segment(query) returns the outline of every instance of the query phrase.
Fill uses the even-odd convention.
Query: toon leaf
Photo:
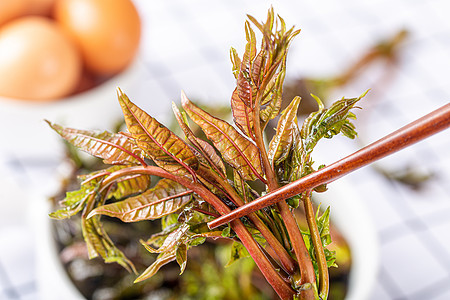
[[[342,132],[342,133],[351,138],[353,138],[358,134],[354,131],[354,127],[350,120],[355,118],[355,115],[350,111],[356,104],[359,101],[366,95],[367,91],[357,98],[352,98],[348,99],[344,98],[335,102],[327,109],[325,109],[321,101],[318,97],[314,96],[319,106],[319,110],[311,114],[304,122],[301,129],[301,136],[303,140],[303,145],[304,149],[307,153],[311,152],[321,138],[330,138]]]
[[[176,249],[172,250],[174,251],[161,253],[157,258],[155,262],[146,269],[134,282],[136,283],[150,278],[157,273],[160,268],[165,265],[175,260],[176,260]]]
[[[106,263],[111,263],[115,262],[119,264],[131,273],[132,270],[135,274],[136,272],[135,268],[133,264],[113,243],[102,227],[97,217],[89,219],[82,218],[82,230],[84,239],[88,248],[89,258],[91,259],[96,257],[99,255],[103,258]]]
[[[277,165],[282,161],[286,159],[290,151],[293,141],[294,131],[297,126],[297,113],[299,105],[301,98],[296,96],[289,105],[283,112],[278,123],[276,133],[269,144],[269,148],[268,155],[273,165]]]
[[[166,179],[161,179],[154,188],[148,190],[136,196],[117,202],[101,206],[94,209],[88,216],[88,218],[97,215],[105,215],[118,218],[125,222],[134,222],[144,220],[149,220],[158,219],[164,216],[172,213],[180,209],[190,202],[192,192],[176,182]]]
[[[77,148],[103,160],[105,164],[138,164],[145,165],[143,152],[132,139],[119,133],[117,134],[106,131],[101,132],[95,131],[80,130],[66,127],[46,121],[52,129],[53,129],[67,141]]]
[[[195,105],[182,93],[182,106],[193,121],[202,128],[208,138],[220,152],[224,160],[241,174],[245,180],[254,180],[258,178],[263,180],[263,174],[259,150],[253,143],[237,131],[233,126],[222,120],[212,116]]]
[[[160,167],[171,173],[179,175],[185,175],[189,172],[195,178],[194,170],[198,167],[198,160],[187,144],[162,124],[142,110],[129,100],[127,96],[119,90],[119,101],[123,111],[128,130],[136,141],[137,145],[146,152],[147,155]]]

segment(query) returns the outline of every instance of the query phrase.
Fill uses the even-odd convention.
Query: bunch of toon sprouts
[[[231,48],[231,58],[236,85],[231,97],[231,108],[235,126],[214,116],[192,103],[183,92],[181,98],[182,111],[173,103],[173,111],[186,139],[181,138],[138,107],[119,89],[118,94],[128,131],[116,133],[80,130],[49,123],[63,138],[78,148],[102,159],[108,167],[81,177],[80,189],[67,193],[61,208],[50,214],[55,219],[65,219],[81,212],[81,227],[90,258],[100,256],[107,262],[117,262],[128,270],[136,272],[134,265],[114,244],[102,226],[101,215],[118,218],[124,222],[136,222],[144,220],[161,220],[161,232],[154,233],[142,244],[149,252],[157,254],[157,258],[135,281],[140,281],[150,278],[165,264],[176,260],[182,273],[186,267],[188,250],[203,243],[209,238],[217,239],[222,238],[233,241],[231,261],[250,255],[266,279],[282,299],[327,299],[329,286],[328,268],[334,265],[335,254],[325,247],[331,243],[329,225],[329,208],[321,214],[314,211],[309,191],[215,229],[209,229],[207,222],[314,171],[311,153],[319,140],[341,133],[351,138],[357,135],[350,120],[355,117],[351,110],[362,97],[338,100],[327,109],[317,97],[318,108],[299,126],[297,117],[301,97],[295,97],[284,110],[280,112],[288,49],[292,40],[301,31],[286,28],[285,22],[270,9],[264,23],[250,16],[245,24],[246,44],[243,56],[239,57],[235,49]],[[278,118],[276,132],[269,144],[265,143],[264,132],[269,121]],[[304,207],[304,216],[308,229],[302,232],[298,225],[300,221],[294,211],[301,203]],[[207,139],[198,138],[189,121],[200,127]],[[257,39],[251,23],[262,33],[261,47],[257,50]],[[326,190],[325,185],[315,189],[318,193]]]

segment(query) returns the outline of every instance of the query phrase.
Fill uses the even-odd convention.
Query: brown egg
[[[26,0],[28,1],[27,12],[29,14],[35,15],[48,16],[51,14],[55,0]]]
[[[73,92],[79,81],[82,68],[81,57],[70,39],[54,21],[41,17],[24,17],[7,24],[0,29],[0,96],[34,100],[51,100],[61,98]]]
[[[27,11],[28,0],[0,0],[0,26],[1,26],[7,22],[12,20],[18,17],[25,15]]]
[[[99,75],[112,75],[122,70],[132,61],[138,50],[140,38],[140,31],[141,27],[139,15],[133,3],[129,0],[60,0],[55,3],[54,18],[69,32],[80,48],[86,66],[89,71]]]

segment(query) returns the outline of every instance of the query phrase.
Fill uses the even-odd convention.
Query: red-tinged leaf
[[[265,64],[266,53],[263,48],[251,63],[251,69],[252,79],[253,83],[257,86],[259,85],[263,75],[262,71]]]
[[[256,39],[255,34],[251,27],[250,28],[250,24],[247,20],[245,24],[245,29],[247,42],[241,63],[240,70],[237,77],[237,93],[246,106],[252,107],[256,90],[254,89],[252,81],[251,68],[251,63],[256,55]]]
[[[120,199],[124,198],[133,194],[140,193],[148,189],[150,185],[151,181],[151,177],[147,175],[137,174],[133,174],[135,175],[125,176],[116,181],[114,185],[112,190],[110,190],[108,194],[108,198],[113,197],[116,199]]]
[[[247,15],[248,19],[264,34],[265,32],[266,34],[271,32],[273,28],[274,20],[274,11],[272,7],[268,10],[266,21],[267,22],[262,23],[262,24],[258,21],[252,16],[251,15]]]
[[[226,169],[224,163],[220,157],[216,152],[216,151],[213,146],[212,146],[207,142],[199,138],[196,138],[197,142],[201,148],[205,156],[208,157],[208,161],[213,165],[215,166],[215,170],[220,174],[225,176],[226,172]]]
[[[172,213],[180,209],[190,202],[192,192],[176,182],[166,179],[161,179],[154,188],[148,190],[136,196],[128,198],[122,201],[101,206],[94,209],[88,216],[88,219],[96,215],[105,215],[118,218],[125,222],[135,222],[143,220],[149,220],[158,219],[164,216]]]
[[[234,182],[234,186],[236,190],[242,198],[244,202],[245,203],[249,202],[249,198],[247,192],[247,187],[246,183],[239,174],[240,173],[234,172],[233,177]]]
[[[214,146],[218,149],[225,161],[240,173],[245,180],[254,180],[258,178],[264,181],[262,167],[259,150],[254,144],[238,132],[233,126],[222,120],[212,116],[195,105],[182,93],[182,105],[185,110],[193,121],[202,128],[209,140],[213,142]]]
[[[130,195],[140,193],[148,189],[151,183],[151,176],[144,174],[134,174],[132,175],[122,176],[114,182],[112,186],[110,186],[107,195],[105,195],[105,199],[108,199],[112,197],[119,199],[126,197]],[[95,187],[105,179],[113,173],[133,166],[131,165],[115,165],[103,170],[93,172],[89,174],[79,176],[79,179],[83,180],[82,185],[85,189]]]
[[[273,102],[274,96],[274,94],[282,94],[284,81],[286,72],[286,67],[285,60],[284,62],[281,66],[279,72],[273,75],[269,82],[267,84],[265,88],[264,95],[261,101],[261,106],[268,104],[269,102]]]
[[[272,46],[271,45],[270,41],[272,38],[272,32],[274,21],[274,11],[272,7],[268,12],[266,22],[261,24],[261,23],[256,20],[253,16],[249,15],[247,15],[247,16],[252,23],[260,30],[263,35],[263,48]]]
[[[172,106],[174,114],[177,120],[179,125],[183,131],[186,137],[196,148],[200,152],[202,156],[201,156],[206,162],[202,161],[200,162],[208,164],[218,173],[224,176],[226,172],[225,166],[222,160],[216,152],[213,146],[212,146],[207,142],[195,136],[191,129],[189,128],[187,118],[185,114],[182,115],[177,106],[173,102]]]
[[[297,116],[298,108],[301,98],[299,97],[295,97],[286,109],[282,113],[279,121],[277,126],[277,130],[275,135],[272,139],[269,145],[269,149],[268,153],[269,159],[273,165],[278,165],[281,161],[285,160],[289,153],[293,140],[293,131],[297,126]]]
[[[106,131],[102,132],[81,130],[65,127],[46,121],[58,134],[74,146],[92,155],[102,159],[107,164],[137,164],[146,165],[144,161],[144,152],[136,144],[132,139],[121,134],[116,134]]]
[[[194,195],[195,199],[195,202],[193,202],[193,210],[198,212],[205,216],[205,221],[209,221],[211,216],[215,218],[216,218],[221,215],[216,211],[212,205],[200,198]],[[208,231],[209,231],[209,227],[206,227]]]
[[[239,97],[243,102],[246,106],[253,107],[253,103],[254,99],[253,94],[253,90],[248,77],[248,70],[245,66],[241,66],[241,70],[238,76],[237,81],[237,93]]]
[[[146,113],[129,100],[127,96],[119,90],[119,101],[123,111],[128,130],[136,141],[137,145],[149,155],[158,166],[174,174],[181,175],[185,175],[189,173],[195,178],[194,170],[198,167],[198,161],[195,155],[187,144],[155,119]]]
[[[260,119],[263,124],[263,129],[267,123],[274,118],[278,116],[281,107],[282,99],[282,87],[285,75],[285,71],[283,68],[275,78],[274,85],[265,100],[264,104],[268,103],[260,112]]]
[[[189,225],[185,223],[183,223],[176,229],[169,234],[165,239],[162,245],[157,249],[154,248],[150,246],[146,243],[142,241],[141,242],[146,248],[149,252],[154,253],[159,253],[170,252],[177,248],[179,244],[183,241],[187,239],[187,234],[189,230]]]
[[[275,18],[275,15],[273,7],[272,7],[268,10],[267,19],[266,17],[266,22],[264,23],[264,27],[266,31],[270,32],[272,31]]]
[[[161,267],[175,260],[176,258],[176,249],[172,250],[174,251],[162,253],[157,257],[156,261],[145,270],[134,282],[135,283],[151,278],[152,276],[156,274]]]
[[[249,19],[263,34],[265,30],[263,25],[252,16],[247,14],[248,19]]]
[[[234,121],[238,128],[249,137],[253,139],[254,124],[253,123],[253,112],[252,108],[244,104],[244,103],[241,99],[238,94],[237,90],[236,88],[233,92],[231,99],[231,105]]]

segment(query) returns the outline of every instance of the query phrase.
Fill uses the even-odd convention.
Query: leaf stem
[[[287,229],[290,240],[300,268],[301,277],[300,282],[301,285],[308,284],[314,284],[316,283],[314,268],[296,220],[288,205],[285,201],[277,202],[277,206],[280,212],[283,221]],[[256,143],[260,150],[262,160],[266,175],[269,192],[278,189],[278,182],[275,176],[275,173],[269,160],[266,150],[261,129],[259,113],[260,113],[260,104],[258,97],[255,103],[254,114],[254,123]],[[309,291],[305,291],[301,294],[310,293]],[[260,91],[258,91],[258,96]]]
[[[284,200],[276,204],[280,210],[280,214],[287,229],[290,240],[300,268],[301,278],[299,284],[302,286],[308,284],[314,285],[316,282],[315,274],[313,265],[299,228],[296,220],[288,205]],[[304,293],[310,293],[305,291]]]
[[[252,213],[248,215],[248,216],[255,226],[260,232],[277,255],[280,260],[280,262],[283,267],[288,274],[294,273],[297,268],[294,260],[280,242],[266,225],[256,213]],[[228,182],[224,180],[218,175],[214,172],[209,172],[219,184],[223,187],[225,191],[232,199],[232,200],[238,207],[244,205],[243,201],[236,191]]]
[[[230,224],[253,259],[270,285],[274,288],[280,298],[285,299],[292,299],[295,293],[291,287],[282,277],[269,260],[251,234],[240,220],[233,220]],[[153,166],[135,166],[114,172],[107,178],[103,182],[104,186],[112,183],[117,179],[121,177],[136,174],[144,174],[153,175],[169,179],[175,181],[198,194],[202,198],[209,203],[222,215],[231,212],[231,209],[207,188],[197,182],[193,182],[189,178],[175,175],[166,171],[161,168]]]
[[[319,230],[316,221],[313,206],[311,200],[311,190],[304,193],[303,200],[307,222],[314,248],[318,267],[319,283],[319,296],[323,299],[327,299],[328,295],[329,287],[329,278],[328,267],[326,258]]]

